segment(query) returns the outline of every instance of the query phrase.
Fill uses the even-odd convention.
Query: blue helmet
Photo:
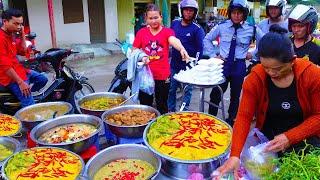
[[[230,18],[231,20],[231,11],[235,9],[238,9],[242,11],[243,12],[244,20],[243,18],[244,22],[246,20],[249,13],[249,6],[247,2],[247,0],[231,0],[227,10],[229,20]]]
[[[198,13],[199,5],[198,7],[198,2],[195,0],[183,0],[178,4],[179,8],[179,13],[182,18],[183,18],[183,14],[182,12],[184,8],[193,8],[195,11],[195,17],[193,18],[196,18]]]

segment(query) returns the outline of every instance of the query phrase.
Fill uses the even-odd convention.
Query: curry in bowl
[[[21,127],[21,124],[19,120],[12,116],[4,114],[0,114],[0,136],[11,136],[17,134]]]
[[[90,99],[86,100],[80,104],[80,107],[84,109],[92,110],[97,111],[102,111],[110,109],[117,106],[125,100],[124,98],[120,97],[96,97],[98,98]]]
[[[30,149],[27,149],[15,154],[8,160],[4,166],[4,170],[5,174],[9,180],[28,180],[32,179],[39,180],[45,180],[52,179],[67,180],[76,179],[79,175],[83,168],[82,161],[80,157],[68,151],[63,149],[53,148],[34,148]]]
[[[120,112],[110,115],[106,117],[106,121],[112,124],[120,126],[128,126],[143,125],[147,124],[150,120],[156,117],[156,113],[154,112],[150,112],[145,110],[139,109],[130,109],[132,110],[128,110]]]
[[[227,151],[231,142],[231,129],[227,124],[212,116],[206,114],[194,112],[182,112],[178,113],[167,114],[159,117],[151,124],[147,132],[147,141],[152,148],[159,153],[180,160],[204,160],[219,156]]]
[[[78,141],[84,139],[88,137],[96,131],[97,131],[97,128],[93,125],[85,123],[75,123],[71,124],[67,124],[55,127],[42,134],[39,138],[39,140],[45,143],[55,144],[62,143],[66,143]]]

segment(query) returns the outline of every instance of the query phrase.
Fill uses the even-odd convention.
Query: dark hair
[[[158,11],[161,16],[161,11],[159,7],[156,5],[151,3],[147,5],[146,10],[145,17],[149,11]]]
[[[2,20],[9,20],[13,18],[11,17],[17,17],[15,18],[21,17],[23,16],[23,12],[21,10],[15,9],[10,9],[3,11],[2,16]]]
[[[289,31],[280,27],[279,25],[275,24],[270,27],[270,32],[269,32],[263,36],[259,42],[258,47],[258,56],[260,57],[269,58],[273,58],[283,63],[293,62],[294,56],[295,55],[292,43],[288,36],[285,34]]]

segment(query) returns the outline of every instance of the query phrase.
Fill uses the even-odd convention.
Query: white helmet
[[[292,24],[299,22],[300,23],[307,24],[308,30],[307,28],[307,33],[309,34],[313,33],[313,32],[316,28],[318,20],[318,17],[316,9],[314,7],[300,4],[298,4],[290,13],[288,16],[288,22],[289,22],[288,26],[289,26],[288,28],[291,33],[292,29],[292,27],[291,29]]]
[[[285,5],[286,7],[287,1],[285,0],[266,0],[266,12],[267,16],[271,16],[269,14],[269,6],[276,6],[280,8],[280,10],[281,14],[278,16],[284,15],[286,10]]]

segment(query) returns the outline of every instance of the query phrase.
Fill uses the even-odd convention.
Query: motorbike
[[[59,101],[65,101],[71,103],[75,108],[77,110],[75,102],[75,98],[80,95],[86,93],[85,91],[94,92],[93,87],[87,82],[88,78],[75,72],[69,67],[65,63],[65,58],[76,52],[72,51],[71,49],[51,48],[45,52],[36,54],[30,61],[40,62],[44,62],[49,63],[54,71],[55,76],[52,82],[48,82],[47,84],[40,92],[36,93],[33,92],[32,95],[36,103],[42,102]],[[7,87],[0,86],[0,112],[13,115],[20,107],[20,103],[10,91]]]
[[[124,94],[128,88],[131,89],[131,82],[127,80],[127,68],[128,60],[127,56],[131,53],[132,45],[132,44],[126,42],[121,42],[117,39],[116,38],[117,44],[120,48],[121,47],[123,54],[127,55],[126,56],[126,58],[120,61],[118,65],[116,67],[114,72],[115,76],[112,80],[111,83],[110,87],[108,88],[108,92],[113,92],[117,93]]]

